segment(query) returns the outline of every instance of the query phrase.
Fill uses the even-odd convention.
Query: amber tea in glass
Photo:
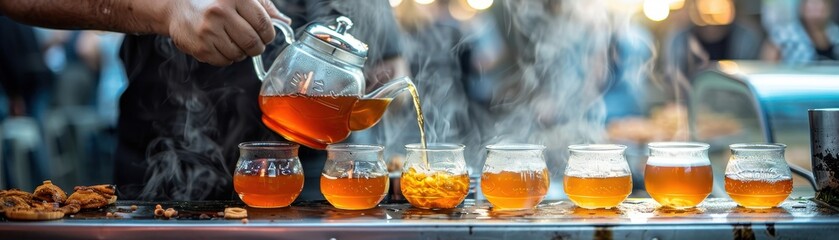
[[[498,144],[486,146],[487,151],[485,163],[481,177],[481,191],[488,201],[498,210],[503,209],[507,210],[528,209],[536,207],[546,195],[550,184],[550,179],[543,152],[546,146],[529,144]]]
[[[585,145],[569,145],[570,156],[564,174],[564,189],[570,200],[580,207],[588,209],[596,209],[601,208],[610,209],[619,205],[631,193],[633,186],[629,166],[624,154],[626,146],[613,144],[589,144]]]
[[[749,208],[769,208],[777,206],[791,194],[793,182],[790,169],[785,160],[784,156],[785,144],[731,144],[730,148],[732,154],[727,165],[725,175],[725,190],[731,198],[741,206]]]
[[[304,178],[298,155],[299,144],[282,142],[246,142],[239,144],[240,155],[233,178],[234,188],[244,203],[251,207],[260,208],[270,208],[285,207],[291,204],[302,191]]]
[[[413,207],[424,209],[441,209],[454,208],[464,200],[469,190],[469,178],[466,170],[463,152],[464,145],[438,143],[436,144],[428,144],[426,148],[419,144],[412,144],[406,145],[407,154],[400,181],[400,187],[403,195]]]
[[[692,208],[700,204],[712,192],[713,177],[712,170],[707,152],[710,145],[703,143],[679,142],[655,142],[648,144],[651,152],[646,164],[644,176],[646,190],[653,199],[663,206],[678,209]]]
[[[376,145],[344,144],[334,144],[327,147],[327,158],[320,181],[321,191],[325,198],[335,207],[341,209],[354,210],[369,209],[375,207],[387,194],[389,187],[389,180],[387,168],[383,156],[383,147]]]

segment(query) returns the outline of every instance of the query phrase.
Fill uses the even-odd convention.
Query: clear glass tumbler
[[[523,144],[498,144],[486,146],[487,152],[481,178],[481,191],[488,201],[492,204],[494,209],[513,210],[534,208],[545,198],[550,184],[550,179],[544,156],[545,145]]]
[[[234,188],[244,203],[251,207],[260,208],[274,208],[285,207],[291,204],[302,191],[304,180],[303,171],[298,156],[299,144],[283,142],[244,142],[239,145],[240,153],[233,179]]]
[[[627,146],[612,144],[589,144],[585,145],[569,145],[570,156],[564,174],[564,189],[570,200],[580,207],[588,209],[596,209],[601,208],[610,209],[617,206],[628,197],[633,188],[631,172],[624,152]]]
[[[730,144],[731,155],[725,171],[725,189],[729,196],[741,206],[749,208],[769,208],[777,206],[787,198],[792,191],[793,182],[790,169],[784,157],[784,153],[786,145],[782,144]]]
[[[369,209],[375,207],[387,194],[389,187],[388,171],[383,156],[384,147],[377,145],[339,144],[327,145],[327,158],[320,181],[321,192],[327,200],[335,207],[341,209],[354,210]]]
[[[645,187],[651,197],[663,206],[678,209],[692,208],[700,204],[712,192],[713,175],[708,154],[709,145],[704,143],[686,142],[654,142],[648,144],[650,155],[645,168]]]
[[[428,144],[426,149],[420,144],[412,144],[406,145],[407,153],[400,182],[402,194],[412,206],[423,209],[439,209],[454,208],[464,200],[469,190],[469,180],[464,157],[464,145],[455,144],[436,143],[438,144]]]

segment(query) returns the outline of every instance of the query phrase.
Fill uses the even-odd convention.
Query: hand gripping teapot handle
[[[270,19],[274,27],[279,29],[283,34],[285,38],[285,43],[292,44],[294,41],[294,35],[293,30],[290,25],[284,22],[277,19]],[[260,81],[263,81],[267,74],[262,59],[262,54],[252,57],[255,72]]]

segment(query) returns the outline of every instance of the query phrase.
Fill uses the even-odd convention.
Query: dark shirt
[[[822,49],[816,48],[817,58],[819,60],[837,60],[837,58],[836,54],[834,54],[834,45],[830,45],[826,48]]]
[[[51,86],[53,79],[52,74],[44,62],[42,53],[33,28],[23,24],[18,23],[0,14],[0,89],[4,90],[8,97],[17,98],[21,98],[28,102],[40,91],[43,91]],[[0,108],[4,108],[8,106],[0,106]]]
[[[702,47],[708,54],[708,60],[720,60],[733,59],[729,50],[729,49],[732,44],[731,37],[731,33],[728,29],[723,37],[715,41],[706,41],[701,38],[697,38]]]
[[[121,51],[121,57],[125,65],[130,83],[120,99],[120,114],[118,122],[118,144],[115,162],[115,179],[121,199],[177,200],[230,199],[233,195],[232,176],[238,156],[238,143],[247,141],[283,139],[263,125],[257,98],[261,84],[255,74],[250,59],[221,68],[202,63],[180,52],[167,37],[152,35],[126,36]],[[340,13],[328,1],[290,1],[277,4],[279,8],[293,19],[293,27],[299,32],[308,19],[334,19]],[[306,178],[302,199],[321,199],[318,182],[325,157],[325,153],[301,147],[300,156]],[[360,31],[351,33],[362,41],[377,38],[389,39],[372,59],[396,55],[398,48],[398,30],[389,12],[391,24],[381,24],[380,31],[389,34],[385,37]],[[270,63],[282,47],[279,36],[266,50],[266,61]],[[387,5],[387,1],[380,0],[375,2],[357,1],[360,5],[381,4]],[[361,20],[368,14],[350,15]],[[372,53],[376,45],[370,45]]]

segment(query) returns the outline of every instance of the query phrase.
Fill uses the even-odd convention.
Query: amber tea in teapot
[[[388,98],[376,98],[364,99],[354,96],[308,96],[296,94],[291,95],[271,96],[260,96],[260,103],[263,113],[263,121],[267,126],[290,140],[312,147],[325,148],[327,144],[340,141],[348,137],[351,131],[366,129],[376,124],[385,112],[388,105],[392,99]]]
[[[337,17],[335,25],[326,25],[322,23],[310,23],[296,41],[293,37],[293,31],[289,25],[279,20],[272,20],[273,24],[283,32],[286,41],[289,45],[278,55],[269,69],[265,71],[261,56],[253,57],[254,69],[258,78],[263,81],[259,99],[263,123],[289,140],[317,149],[325,149],[328,144],[340,142],[347,138],[351,131],[366,129],[376,124],[382,116],[394,96],[409,89],[415,100],[415,105],[419,105],[413,82],[407,77],[394,79],[368,94],[364,94],[366,82],[362,69],[367,58],[367,45],[352,36],[348,31],[352,26],[352,21],[345,17]]]

